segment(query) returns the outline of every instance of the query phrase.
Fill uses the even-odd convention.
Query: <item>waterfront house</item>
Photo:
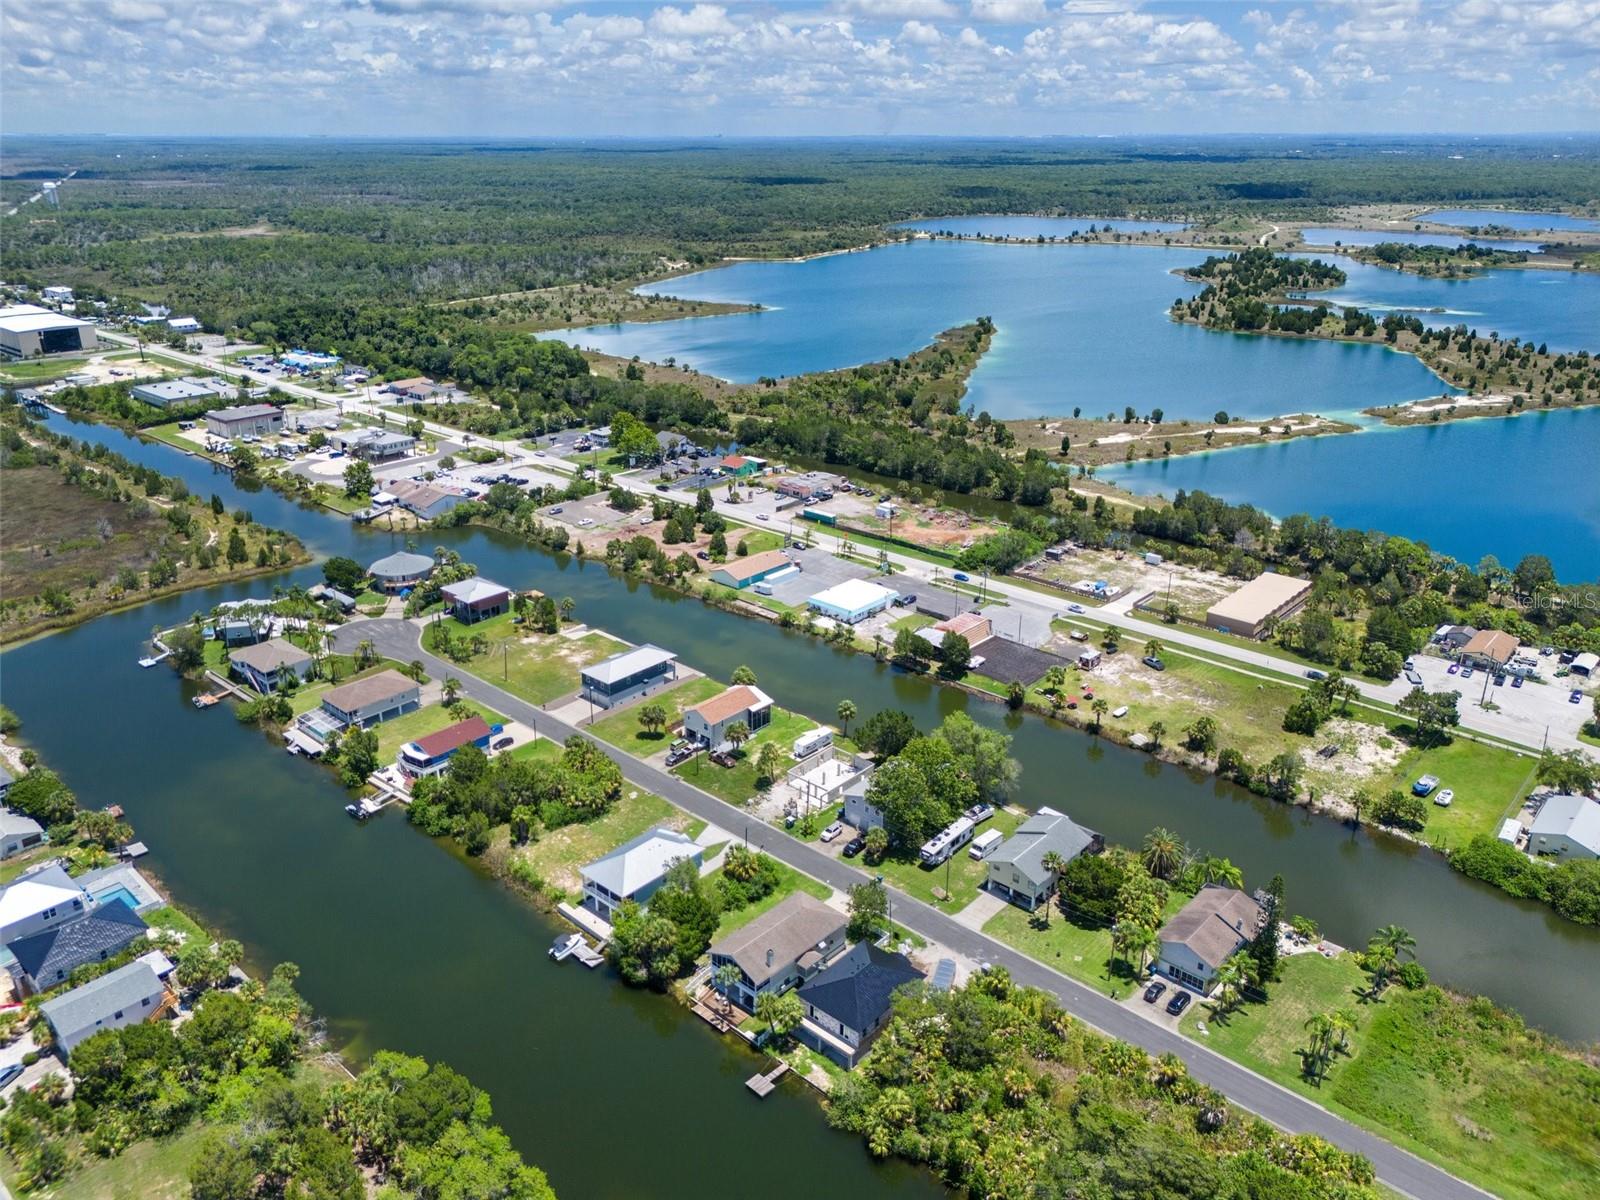
[[[715,943],[710,950],[713,979],[719,967],[730,962],[739,970],[739,978],[725,988],[730,1000],[748,1011],[753,1011],[760,995],[782,993],[815,977],[846,947],[847,920],[844,914],[803,892],[796,892],[762,915]]]
[[[14,777],[4,763],[0,761],[0,801],[3,801],[9,793],[12,785],[14,782]]]
[[[420,688],[416,681],[393,669],[386,669],[331,689],[322,699],[321,710],[340,723],[342,727],[367,727],[414,710],[420,705]]]
[[[627,899],[644,905],[660,886],[673,863],[686,859],[700,866],[703,850],[686,834],[667,828],[652,828],[579,870],[583,885],[583,905],[608,922],[612,920],[616,909]]]
[[[580,670],[581,695],[592,703],[604,708],[610,708],[662,686],[676,678],[676,657],[674,653],[649,643],[616,654]]]
[[[1263,910],[1253,898],[1241,891],[1218,884],[1208,884],[1159,930],[1160,950],[1155,967],[1156,971],[1202,994],[1208,993],[1220,965],[1254,938],[1264,918]]]
[[[486,750],[494,731],[480,715],[474,715],[402,746],[397,755],[396,764],[404,774],[414,779],[442,773],[455,753],[464,746],[473,745]]]
[[[316,601],[333,605],[343,612],[347,613],[353,610],[357,604],[355,598],[326,584],[316,584],[307,590],[308,597]]]
[[[444,586],[440,591],[452,617],[464,624],[472,624],[510,611],[513,596],[508,588],[476,575]]]
[[[1206,625],[1213,629],[1250,638],[1259,638],[1269,631],[1276,623],[1289,617],[1306,603],[1312,591],[1312,581],[1266,571],[1207,609]]]
[[[282,409],[269,404],[253,404],[228,407],[209,411],[204,415],[207,431],[216,436],[227,439],[249,436],[264,436],[282,433],[284,426],[284,415]]]
[[[743,723],[751,734],[770,724],[774,701],[757,687],[738,684],[695,706],[684,710],[682,726],[685,737],[696,739],[713,750],[722,748],[727,743],[727,731],[736,724]]]
[[[809,607],[820,614],[846,624],[854,624],[889,607],[899,594],[895,591],[863,579],[851,579],[832,586],[810,597],[807,601]]]
[[[7,809],[0,809],[0,861],[44,843],[45,835],[42,826],[31,818]],[[8,772],[5,779],[10,780]]]
[[[1569,794],[1556,794],[1546,797],[1529,829],[1528,851],[1536,855],[1550,855],[1565,859],[1600,859],[1600,804],[1584,796]]]
[[[80,918],[9,942],[6,947],[13,957],[12,975],[21,986],[35,993],[48,990],[64,982],[74,969],[87,964],[105,961],[132,943],[147,938],[148,927],[123,898],[119,897],[95,906]]]
[[[865,944],[857,944],[800,988],[798,995],[803,1004],[805,1015],[795,1034],[799,1040],[847,1069],[854,1067],[890,1014],[893,994],[900,987],[925,978],[905,956],[876,949]]]
[[[373,498],[375,505],[381,496],[387,496],[390,502],[397,504],[423,519],[432,520],[453,509],[467,498],[462,493],[420,480],[388,480],[383,483],[384,491]]]
[[[789,577],[799,572],[799,568],[780,550],[769,550],[743,557],[737,557],[716,566],[709,572],[711,581],[740,590],[760,582]]]
[[[1474,634],[1460,649],[1460,660],[1485,669],[1494,669],[1504,667],[1520,649],[1520,640],[1508,632],[1497,630],[1482,630]]]
[[[917,631],[919,637],[936,648],[941,648],[947,636],[956,635],[965,638],[970,648],[976,648],[980,643],[990,639],[993,635],[992,619],[978,612],[962,612]]]
[[[229,654],[229,663],[233,672],[263,694],[275,691],[288,679],[303,681],[309,677],[315,661],[310,654],[283,638],[273,638],[266,641],[232,650]]]
[[[159,1014],[168,1004],[167,988],[150,963],[140,959],[41,1004],[39,1011],[54,1032],[56,1044],[64,1058],[79,1044],[103,1029],[115,1029],[142,1022]]]
[[[430,556],[405,551],[401,551],[382,558],[372,563],[368,570],[376,587],[386,592],[395,593],[411,588],[428,579],[436,565]]]
[[[80,885],[59,865],[52,864],[22,877],[0,891],[0,945],[80,918],[92,907],[93,901]]]
[[[226,617],[219,622],[216,628],[217,635],[226,647],[251,645],[261,641],[269,635],[271,627],[270,621],[264,618],[236,617]]]
[[[850,782],[843,791],[844,800],[840,820],[864,834],[871,829],[883,827],[885,823],[883,812],[869,801],[871,773],[863,773]]]
[[[1068,817],[1050,808],[1042,808],[1020,824],[1013,835],[988,855],[986,885],[990,890],[1022,908],[1032,912],[1048,900],[1056,885],[1056,873],[1044,865],[1052,853],[1067,862],[1103,844],[1099,835],[1078,825]]]

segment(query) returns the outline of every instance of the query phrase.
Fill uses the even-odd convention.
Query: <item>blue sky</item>
[[[1119,134],[1237,132],[1505,133],[1600,130],[1600,0],[1333,0],[1306,4],[1204,0],[769,0],[716,3],[594,3],[572,0],[8,0],[0,17],[0,118],[7,133],[125,133],[534,136],[639,135]]]

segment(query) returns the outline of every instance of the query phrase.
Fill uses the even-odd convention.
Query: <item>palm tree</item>
[[[442,687],[442,700],[447,708],[456,702],[462,687],[461,683],[455,676],[448,676],[444,681]]]
[[[1142,975],[1151,958],[1160,951],[1160,939],[1157,930],[1144,926],[1136,926],[1129,936],[1128,943],[1128,952],[1136,958],[1136,975]]]
[[[1053,850],[1048,852],[1043,856],[1042,865],[1050,875],[1053,889],[1061,874],[1066,869],[1067,861],[1059,852]],[[1047,894],[1044,906],[1045,912],[1045,924],[1049,925],[1049,912],[1051,905],[1050,898]]]
[[[1218,883],[1229,887],[1240,888],[1243,882],[1242,873],[1227,857],[1208,856],[1200,862],[1202,882],[1206,884]]]
[[[744,743],[748,741],[751,736],[751,732],[746,723],[741,721],[736,722],[725,731],[726,740],[732,744],[737,752]]]
[[[1147,657],[1160,658],[1164,651],[1164,647],[1160,640],[1155,638],[1151,638],[1144,643],[1144,650]]]
[[[836,708],[836,715],[841,724],[841,732],[848,737],[848,725],[857,715],[857,707],[854,702],[847,698],[840,700]]]
[[[1177,870],[1183,857],[1184,850],[1182,840],[1171,831],[1163,827],[1156,827],[1147,834],[1144,840],[1140,859],[1150,874],[1160,879],[1170,879]]]
[[[1101,728],[1103,716],[1109,709],[1109,704],[1104,698],[1096,697],[1090,706],[1094,716],[1094,727],[1097,733]]]
[[[1390,924],[1376,930],[1368,946],[1382,946],[1392,951],[1396,959],[1403,956],[1415,959],[1416,938],[1403,927],[1394,924]]]
[[[414,660],[408,665],[407,672],[416,682],[420,683],[425,675],[425,664],[420,660]]]
[[[712,976],[715,987],[721,993],[725,1019],[731,1012],[731,994],[733,986],[738,983],[742,975],[740,968],[731,961],[726,961],[717,967]]]
[[[1148,728],[1149,735],[1152,741],[1152,749],[1159,749],[1166,730],[1164,723],[1159,720],[1151,722]]]
[[[374,642],[370,639],[363,639],[357,643],[355,654],[357,666],[363,669],[372,665],[377,660],[377,654]]]
[[[1356,1031],[1358,1024],[1355,1013],[1346,1008],[1335,1011],[1330,1016],[1331,1032],[1338,1037],[1338,1048],[1343,1051],[1348,1049],[1350,1036]]]
[[[566,596],[561,599],[558,606],[563,620],[570,621],[577,606],[575,599],[570,596]]]
[[[1217,1013],[1226,1013],[1234,1008],[1242,997],[1243,990],[1254,982],[1254,972],[1247,956],[1236,953],[1219,966],[1214,978],[1217,987],[1215,1009]]]
[[[1102,643],[1107,652],[1114,652],[1120,645],[1121,632],[1116,626],[1108,624],[1104,629]]]
[[[1334,1020],[1329,1014],[1319,1012],[1312,1015],[1304,1024],[1310,1035],[1310,1044],[1306,1053],[1307,1072],[1313,1081],[1319,1080],[1325,1075],[1334,1032]]]
[[[756,758],[756,768],[758,780],[765,779],[769,785],[774,782],[782,767],[782,754],[775,742],[768,741],[760,749]]]

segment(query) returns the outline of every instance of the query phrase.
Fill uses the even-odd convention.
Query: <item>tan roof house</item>
[[[806,893],[798,892],[710,947],[712,972],[725,963],[732,963],[740,971],[740,978],[726,989],[731,1000],[752,1012],[760,995],[781,993],[813,978],[846,947],[847,917]]]
[[[1252,897],[1236,889],[1217,884],[1208,884],[1159,931],[1160,952],[1156,965],[1156,971],[1202,994],[1209,992],[1218,967],[1255,937],[1263,918],[1263,910]]]
[[[1509,633],[1497,630],[1480,630],[1461,649],[1460,656],[1463,660],[1485,668],[1505,665],[1520,649],[1520,640]]]

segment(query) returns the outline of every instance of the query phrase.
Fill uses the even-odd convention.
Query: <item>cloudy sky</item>
[[[9,133],[357,134],[367,135],[1074,134],[1232,132],[1519,132],[1600,130],[1600,0],[1328,0],[1301,4],[1252,0],[755,0],[676,4],[561,0],[0,0],[0,128]]]

